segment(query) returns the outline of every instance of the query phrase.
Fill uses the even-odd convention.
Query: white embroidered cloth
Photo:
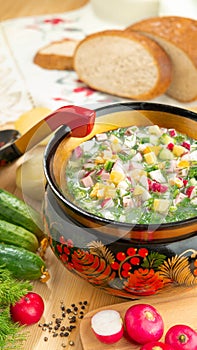
[[[77,10],[59,14],[48,15],[29,17],[7,20],[0,23],[0,124],[14,121],[24,112],[36,106],[40,106],[47,107],[54,110],[62,106],[70,104],[94,106],[98,106],[119,101],[123,101],[123,99],[95,91],[89,88],[77,79],[77,74],[73,71],[66,71],[48,70],[41,68],[33,63],[34,56],[39,49],[53,41],[60,40],[66,38],[82,39],[88,34],[105,29],[109,29],[122,28],[102,21],[96,17],[92,9],[91,3]],[[187,104],[182,104],[164,95],[154,100],[156,102],[171,104],[182,107],[187,107]]]

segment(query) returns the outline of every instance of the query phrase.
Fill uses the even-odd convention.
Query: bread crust
[[[157,80],[154,86],[147,92],[142,94],[136,95],[132,94],[124,95],[120,91],[115,94],[120,97],[124,97],[134,99],[138,99],[145,100],[152,99],[162,94],[166,91],[170,84],[172,77],[172,67],[170,59],[166,53],[156,42],[141,34],[133,32],[128,31],[116,30],[105,30],[103,31],[94,33],[87,36],[87,37],[80,41],[76,48],[74,55],[74,68],[78,75],[79,79],[96,90],[98,89],[94,82],[89,80],[89,77],[85,77],[83,73],[81,73],[79,67],[80,63],[78,59],[79,54],[81,49],[83,49],[84,44],[90,43],[95,39],[101,37],[109,37],[109,47],[112,42],[114,37],[118,38],[122,38],[130,40],[130,45],[135,42],[142,46],[150,55],[154,61],[154,63],[157,68]],[[110,87],[102,90],[101,92],[110,93]],[[102,52],[99,53],[102,55]]]
[[[149,36],[151,39],[156,41],[159,45],[163,46],[170,57],[172,61],[174,78],[167,94],[181,102],[191,102],[197,99],[197,25],[197,21],[194,19],[176,16],[165,16],[161,17],[156,17],[143,20],[133,24],[126,29],[127,32],[133,32],[134,31]],[[185,63],[177,65],[176,62],[176,53],[173,58],[172,49],[172,44],[176,50],[178,56],[181,52],[186,56],[192,70],[189,76]],[[181,86],[183,86],[182,93],[181,90]]]
[[[197,21],[193,19],[189,18],[182,17],[176,16],[163,16],[161,17],[155,17],[137,22],[126,28],[126,31],[134,30],[135,31],[140,31],[148,33],[153,34],[166,40],[172,43],[176,46],[180,48],[190,57],[194,64],[197,69]]]
[[[74,51],[72,52],[67,52],[65,49],[65,45],[68,43],[69,46],[72,42],[73,47],[76,47],[79,41],[70,39],[63,39],[59,41],[54,41],[40,49],[36,54],[33,59],[33,62],[37,65],[43,68],[51,70],[73,70],[73,59]],[[62,54],[56,53],[46,53],[47,49],[52,49],[52,47],[56,45],[64,47],[64,51]]]

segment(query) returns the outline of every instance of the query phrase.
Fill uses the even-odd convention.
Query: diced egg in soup
[[[151,224],[175,222],[185,220],[197,216],[197,140],[191,138],[172,129],[161,128],[156,125],[142,127],[133,126],[125,128],[120,128],[96,135],[91,139],[82,143],[73,151],[66,168],[66,190],[67,196],[74,204],[88,212],[109,220],[135,224]]]

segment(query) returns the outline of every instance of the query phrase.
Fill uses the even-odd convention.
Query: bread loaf
[[[173,75],[172,82],[167,90],[167,94],[178,101],[185,102],[189,102],[197,99],[197,21],[192,19],[175,16],[165,16],[163,17],[156,17],[147,19],[133,24],[126,29],[127,32],[131,32],[135,31],[155,40],[167,53],[172,61],[173,71]]]
[[[162,48],[152,40],[143,35],[136,33],[127,32],[119,30],[107,30],[95,33],[88,36],[79,43],[75,51],[74,58],[74,68],[80,80],[84,82],[94,89],[107,93],[126,98],[146,100],[154,98],[164,93],[170,85],[172,72],[170,59]]]
[[[73,70],[73,57],[74,51],[79,41],[70,39],[64,39],[60,41],[53,42],[42,48],[37,52],[34,58],[34,63],[45,69],[69,70]]]

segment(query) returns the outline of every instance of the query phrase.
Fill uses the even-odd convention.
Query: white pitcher
[[[172,15],[186,17],[197,19],[197,0],[186,0],[188,1],[182,0],[160,0],[159,11],[159,15],[164,16]]]
[[[122,25],[126,26],[132,24],[132,23],[145,18],[156,16],[158,15],[159,5],[159,0],[91,0],[90,2],[95,13],[100,19],[111,22],[115,24]]]

